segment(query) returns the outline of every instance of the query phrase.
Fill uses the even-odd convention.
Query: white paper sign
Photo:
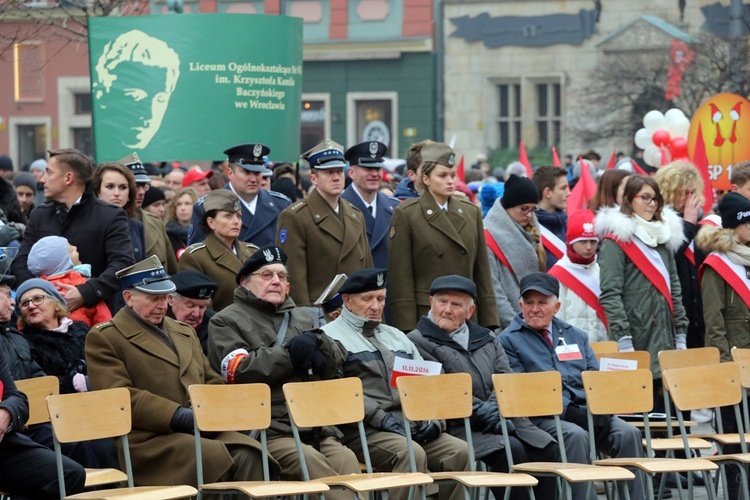
[[[422,376],[441,375],[442,364],[438,362],[419,360],[413,360],[396,356],[394,360],[394,364],[391,381],[391,386],[396,388],[396,379],[401,376]]]
[[[600,360],[600,371],[613,371],[636,370],[638,366],[637,365],[637,360],[617,359],[602,357]]]

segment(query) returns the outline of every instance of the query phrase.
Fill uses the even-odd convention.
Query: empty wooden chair
[[[126,499],[130,498],[137,499],[147,498],[152,499],[172,499],[192,497],[198,494],[196,489],[188,485],[164,486],[134,487],[128,440],[128,435],[132,426],[130,392],[124,387],[103,390],[61,395],[52,395],[46,399],[53,431],[55,451],[58,463],[58,475],[60,487],[60,498],[83,499]],[[124,488],[90,491],[68,497],[65,491],[60,443],[76,442],[121,436],[122,441],[128,488]]]
[[[598,359],[604,356],[602,355],[616,353],[619,351],[618,343],[615,341],[598,341],[596,342],[590,342],[589,344],[597,359]]]

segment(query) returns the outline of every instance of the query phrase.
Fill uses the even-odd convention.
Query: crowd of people
[[[271,387],[272,419],[268,441],[272,477],[299,481],[304,476],[282,390],[284,383],[348,377],[360,377],[364,386],[365,425],[372,465],[379,471],[469,471],[466,429],[456,422],[426,421],[404,426],[398,392],[391,382],[397,358],[440,362],[445,373],[466,372],[472,376],[474,407],[470,426],[477,457],[492,471],[508,471],[507,447],[514,463],[561,460],[552,418],[511,419],[504,439],[492,374],[559,370],[563,381],[562,433],[569,461],[590,462],[589,429],[581,373],[599,368],[590,342],[616,340],[620,351],[645,350],[651,354],[655,411],[665,411],[658,352],[715,345],[727,361],[732,347],[750,347],[750,160],[733,166],[730,189],[709,213],[702,213],[704,184],[696,167],[678,160],[647,176],[627,167],[599,170],[594,151],[565,167],[539,166],[529,178],[523,165],[491,172],[484,157],[458,180],[456,152],[446,144],[426,140],[411,146],[397,178],[385,170],[386,145],[372,140],[346,148],[327,139],[302,155],[300,167],[269,163],[270,150],[265,144],[244,144],[225,149],[226,161],[208,169],[145,165],[136,154],[97,166],[77,149],[54,150],[11,179],[0,178],[0,246],[18,251],[0,281],[0,491],[35,498],[55,498],[59,491],[49,423],[27,427],[28,403],[13,381],[47,374],[58,377],[63,394],[125,386],[131,393],[133,426],[129,441],[136,485],[197,484],[192,411],[187,389],[192,384],[266,383]],[[301,430],[305,462],[310,478],[359,473],[363,456],[355,425]],[[260,443],[249,435],[233,432],[202,436],[205,481],[263,479]],[[64,447],[63,471],[68,494],[83,490],[86,467],[119,466],[122,442],[101,440]],[[613,457],[643,456],[640,430],[613,415],[595,417],[596,449]],[[585,168],[597,179],[597,191],[586,207],[568,207],[570,187]],[[443,500],[462,499],[462,489],[444,483],[426,489]],[[638,473],[627,484],[631,499],[646,499],[645,477]],[[542,477],[535,489],[538,498],[554,498],[556,480]],[[574,499],[587,499],[587,485],[573,485]],[[730,473],[729,493],[738,496],[738,474]],[[415,441],[415,462],[408,460],[407,434]],[[732,432],[733,413],[727,412],[723,430]],[[406,498],[408,490],[393,490],[391,498]],[[526,498],[526,492],[513,489],[511,498]]]

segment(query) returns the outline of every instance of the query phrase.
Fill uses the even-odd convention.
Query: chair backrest
[[[622,352],[606,353],[596,357],[597,359],[606,358],[621,360],[626,360],[637,361],[637,369],[650,369],[651,363],[651,357],[648,351],[637,350],[637,351]]]
[[[672,400],[678,410],[683,411],[705,408],[713,408],[734,405],[740,403],[742,394],[739,366],[733,361],[712,366],[710,370],[697,370],[691,367],[667,369],[663,373],[664,387],[668,386]]]
[[[85,441],[127,435],[131,429],[131,403],[129,390],[125,388],[108,389],[71,394],[55,395],[47,397],[47,406],[55,438],[61,443]]]
[[[604,354],[617,353],[619,350],[618,343],[615,341],[599,341],[595,342],[590,342],[590,346],[598,360]]]
[[[701,348],[694,348],[682,350],[668,350],[660,351],[658,355],[659,366],[662,374],[668,369],[692,367],[707,365],[720,364],[720,355],[719,350],[715,347],[703,347]]]
[[[402,376],[397,379],[397,384],[402,410],[406,418],[413,421],[456,419],[470,417],[472,413],[472,404],[473,400],[471,375],[467,373],[455,373],[433,376]]]
[[[562,382],[560,373],[556,371],[545,371],[547,372],[493,374],[493,383],[497,397],[498,405],[500,412],[505,418],[526,417],[538,417],[558,415],[563,412],[562,389]]]
[[[650,369],[636,369],[638,370],[614,371],[583,371],[582,377],[588,408],[593,415],[612,414],[642,413],[651,411],[653,407],[653,378]]]
[[[59,380],[53,376],[44,376],[35,378],[25,379],[15,381],[16,387],[27,396],[29,408],[29,417],[26,425],[33,425],[50,421],[49,414],[46,403],[46,397],[59,394]]]
[[[354,423],[364,420],[364,410],[363,387],[360,379],[355,377],[339,379],[309,382],[298,382],[284,384],[283,389],[290,417],[297,427],[316,427]]]
[[[741,385],[746,389],[750,388],[750,348],[743,348],[733,347],[731,350],[732,359],[739,365],[740,369]]]
[[[261,383],[255,384],[234,384],[230,385],[202,384],[191,385],[188,390],[193,409],[195,424],[200,431],[207,432],[259,430],[269,428],[271,421],[271,394],[269,386]]]

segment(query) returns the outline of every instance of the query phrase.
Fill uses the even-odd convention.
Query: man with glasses
[[[264,157],[270,155],[270,148],[263,144],[252,143],[235,146],[225,150],[224,154],[228,156],[229,168],[227,172],[230,181],[224,188],[232,191],[241,199],[242,228],[238,239],[260,246],[267,245],[274,242],[277,220],[282,210],[290,205],[291,200],[282,194],[262,189],[263,174],[266,170]],[[206,236],[199,228],[205,212],[201,199],[194,206],[188,241],[189,245],[204,241]]]
[[[150,189],[151,179],[136,152],[118,162],[130,168],[135,177],[136,185],[136,196],[135,203],[137,210],[137,217],[143,222],[145,241],[145,256],[156,255],[169,274],[178,272],[176,255],[166,232],[166,226],[161,219],[142,208],[145,193]]]
[[[234,291],[234,303],[218,312],[210,321],[208,358],[213,369],[220,373],[227,383],[267,383],[272,389],[272,420],[268,441],[269,452],[281,465],[283,478],[289,480],[303,480],[303,475],[298,458],[282,389],[284,383],[335,378],[341,367],[346,354],[342,347],[319,330],[314,331],[313,319],[308,311],[295,305],[288,293],[290,288],[286,253],[272,244],[260,249],[246,260],[237,277],[238,288]],[[352,451],[342,445],[339,440],[342,435],[334,426],[302,431],[301,436],[306,445],[304,450],[307,467],[311,478],[359,472],[358,460]],[[325,497],[343,500],[350,495],[343,491],[330,491]]]
[[[42,237],[53,235],[65,237],[70,244],[78,248],[81,261],[91,265],[91,279],[78,286],[63,285],[65,289],[62,294],[71,311],[83,306],[92,307],[100,301],[110,301],[120,290],[120,285],[115,273],[134,263],[134,257],[126,213],[120,208],[96,198],[89,182],[93,172],[92,162],[83,152],[74,149],[50,150],[50,157],[43,179],[45,185],[44,192],[49,202],[34,209],[30,217],[20,249],[11,266],[18,284],[35,277],[27,267],[28,256],[32,246]]]

